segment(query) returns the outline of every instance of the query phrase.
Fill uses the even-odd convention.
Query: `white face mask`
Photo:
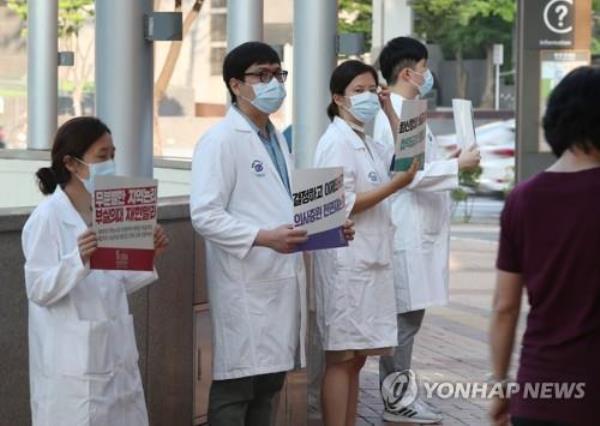
[[[424,73],[420,73],[411,69],[410,72],[420,75],[423,79],[423,82],[420,84],[415,83],[412,79],[408,80],[418,89],[420,96],[424,96],[429,93],[432,89],[434,85],[434,79],[433,75],[428,68]]]
[[[94,178],[97,176],[114,176],[116,173],[116,167],[115,163],[113,159],[97,163],[91,163],[89,164],[81,160],[76,158],[77,161],[87,166],[89,171],[88,177],[84,179],[77,176],[83,184],[85,188],[89,193],[93,195],[95,189]]]
[[[241,97],[249,102],[256,108],[266,114],[271,114],[278,111],[287,95],[284,84],[279,81],[274,77],[267,83],[257,83],[251,85],[255,94],[255,98],[251,100],[240,96]]]
[[[381,108],[379,98],[377,94],[369,91],[358,94],[349,97],[351,104],[351,108],[346,108],[354,118],[364,124],[368,123],[374,120]]]

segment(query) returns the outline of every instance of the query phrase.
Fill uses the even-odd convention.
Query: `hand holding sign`
[[[481,154],[479,149],[475,144],[469,148],[461,150],[457,156],[459,169],[462,170],[472,170],[479,166],[481,159]]]
[[[385,86],[381,86],[381,90],[378,95],[382,109],[386,115],[389,121],[394,133],[397,132],[400,125],[400,120],[393,106],[391,99],[391,93],[389,89]]]
[[[261,246],[270,248],[280,253],[285,254],[291,253],[296,251],[298,245],[308,241],[307,230],[294,228],[290,223],[289,225],[283,225],[271,230],[262,230],[258,233],[255,244],[257,246]]]
[[[169,240],[167,235],[163,227],[157,224],[154,231],[154,240],[155,258],[161,256],[166,250],[169,244]]]
[[[398,172],[394,174],[391,181],[394,186],[396,191],[397,191],[409,185],[414,179],[420,167],[420,162],[416,157],[412,162],[409,168],[406,172]]]
[[[89,229],[79,236],[77,240],[78,244],[78,248],[82,262],[84,265],[88,263],[92,255],[97,249],[97,245],[98,245],[96,233],[93,230]]]
[[[349,219],[347,219],[344,223],[342,227],[343,233],[346,240],[346,241],[350,241],[354,240],[355,231],[354,226],[354,222]]]

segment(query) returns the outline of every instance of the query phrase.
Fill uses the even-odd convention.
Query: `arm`
[[[259,227],[248,224],[231,215],[226,209],[235,184],[235,176],[236,172],[233,166],[233,160],[234,156],[221,141],[203,138],[196,148],[192,163],[192,175],[190,205],[192,225],[198,233],[224,250],[240,259],[245,257],[254,244],[259,232]]]
[[[408,185],[415,176],[415,175],[418,164],[415,160],[408,172],[395,174],[391,180],[370,191],[357,193],[352,210],[352,214],[357,214],[362,212],[371,208],[393,194],[400,189]]]
[[[515,340],[516,328],[520,313],[523,284],[521,275],[519,274],[498,270],[497,275],[497,280],[493,304],[492,315],[490,326],[490,346],[492,365],[492,372],[496,380],[503,380],[507,378],[508,373]]]
[[[431,153],[424,166],[423,171],[418,171],[412,181],[407,187],[408,190],[415,191],[426,191],[428,192],[453,190],[459,186],[458,175],[459,167],[459,163],[457,159],[437,160],[435,152],[431,152],[432,149],[438,149],[434,141],[428,141],[427,148]],[[393,156],[395,141],[395,136],[400,125],[400,121],[387,91],[382,91],[380,95],[383,113],[379,114],[376,121],[374,133],[374,139],[386,146],[391,147],[391,155]],[[392,157],[384,157],[387,163],[391,165]],[[428,138],[430,133],[428,130]]]
[[[492,380],[499,382],[508,379],[508,375],[520,311],[523,282],[520,274],[498,270],[496,288],[494,298],[492,316],[490,324],[490,347],[492,366]],[[493,426],[510,426],[510,420],[509,409],[511,388],[505,388],[508,394],[503,397],[496,397],[492,399],[489,411]]]
[[[61,256],[60,252],[58,230],[53,229],[49,218],[37,215],[29,220],[23,232],[22,239],[22,244],[25,257],[25,280],[28,299],[39,306],[49,306],[58,302],[64,297],[90,273],[89,269],[83,262],[78,247],[66,255]]]
[[[447,191],[458,188],[459,184],[458,174],[459,168],[457,159],[450,159],[448,160],[439,160],[426,163],[422,171],[417,172],[414,180],[408,185],[407,189],[413,191],[422,191],[426,192]]]
[[[152,283],[158,279],[158,274],[155,267],[152,271],[127,271],[121,272],[119,277],[121,281],[125,287],[127,294],[130,294],[141,289],[146,286]]]

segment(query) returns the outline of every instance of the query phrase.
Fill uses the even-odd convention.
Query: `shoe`
[[[419,397],[419,400],[424,404],[433,412],[439,415],[441,415],[444,413],[440,409],[426,400]]]
[[[405,407],[403,407],[393,412],[385,410],[382,417],[384,421],[393,422],[409,422],[419,424],[435,424],[442,421],[442,416],[439,414],[434,412],[424,401],[417,399],[411,404]]]

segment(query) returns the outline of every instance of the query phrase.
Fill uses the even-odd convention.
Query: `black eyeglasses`
[[[269,83],[274,76],[279,82],[284,83],[289,75],[288,71],[283,70],[272,73],[274,72],[264,70],[259,72],[249,72],[244,74],[244,76],[254,76],[259,78],[262,83]]]

